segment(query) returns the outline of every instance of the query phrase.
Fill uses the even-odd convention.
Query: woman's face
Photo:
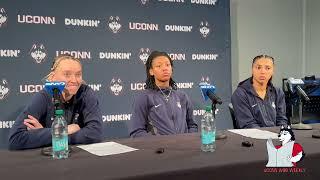
[[[264,58],[257,59],[254,63],[252,67],[252,69],[253,81],[258,83],[261,84],[267,84],[270,79],[272,76],[274,72],[274,66],[273,61],[271,58],[267,58],[263,57]]]
[[[80,63],[74,60],[68,59],[63,59],[65,60],[61,60],[52,75],[50,80],[53,81],[62,81],[66,83],[66,84],[64,92],[68,94],[69,95],[75,95],[80,87],[80,86],[82,82],[82,69]]]
[[[150,75],[153,75],[155,79],[156,84],[158,85],[160,81],[160,83],[167,82],[170,80],[172,73],[172,67],[169,59],[165,56],[159,56],[152,60],[152,66],[150,70],[149,71]]]

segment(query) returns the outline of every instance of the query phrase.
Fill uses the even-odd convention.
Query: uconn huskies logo
[[[297,164],[305,155],[303,148],[300,144],[295,142],[295,137],[294,133],[289,125],[285,127],[281,125],[280,131],[278,135],[278,139],[281,143],[281,145],[277,145],[275,146],[272,141],[272,138],[267,140],[268,162],[266,166],[267,167],[296,167]],[[281,172],[283,170],[289,171],[286,169],[281,168]],[[279,171],[280,173],[280,168]]]
[[[150,54],[150,49],[148,48],[141,48],[139,53],[139,57],[141,61],[145,64]]]
[[[120,78],[113,78],[110,83],[110,89],[114,95],[118,96],[122,91],[123,89],[122,82]]]
[[[108,26],[110,30],[114,33],[118,33],[122,26],[120,23],[120,19],[119,16],[115,16],[114,18],[114,16],[110,16],[108,23]]]
[[[7,81],[5,79],[1,79],[3,80],[0,82],[0,100],[1,100],[5,99],[8,95],[9,93],[9,89],[10,91]]]
[[[45,48],[43,44],[33,44],[32,49],[31,47],[30,53],[31,57],[35,60],[36,64],[37,62],[38,64],[43,62],[47,56],[47,53]]]
[[[200,82],[201,83],[206,84],[210,84],[210,80],[208,76],[204,77],[202,75]]]
[[[140,1],[142,5],[146,5],[149,0],[140,0]]]
[[[0,28],[4,26],[4,24],[5,26],[8,18],[8,17],[4,9],[5,8],[0,8]]]
[[[209,24],[207,21],[201,21],[199,30],[201,35],[202,35],[203,38],[205,38],[209,35],[210,31]]]

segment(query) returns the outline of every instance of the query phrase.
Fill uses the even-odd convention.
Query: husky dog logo
[[[5,79],[2,79],[1,83],[0,81],[0,100],[1,100],[5,99],[8,95],[9,93],[9,89],[7,81]]]
[[[114,16],[110,16],[108,23],[108,26],[110,30],[114,33],[118,33],[120,29],[122,26],[120,23],[120,19],[119,16],[115,16],[114,18]]]
[[[114,95],[118,96],[121,92],[123,89],[122,82],[120,78],[113,78],[110,83],[110,89],[113,93]]]
[[[5,8],[0,8],[0,28],[4,26],[4,24],[5,26],[8,18],[8,17],[4,9]]]
[[[43,44],[33,44],[32,48],[30,50],[30,54],[31,56],[38,64],[43,62],[47,56],[47,53],[45,48]]]
[[[139,57],[141,61],[145,64],[150,54],[150,49],[148,48],[141,48],[139,53]]]
[[[140,0],[140,1],[142,5],[146,5],[149,0]]]
[[[202,75],[200,82],[200,83],[209,84],[210,84],[210,80],[208,76],[204,77]]]
[[[274,146],[272,142],[272,139],[268,139],[267,143],[268,157],[268,162],[266,166],[267,167],[296,167],[296,163],[302,159],[305,155],[303,149],[301,145],[297,143],[295,143],[295,137],[293,132],[290,126],[285,127],[281,125],[280,131],[278,135],[278,138],[281,143],[281,145]]]
[[[202,35],[203,38],[205,38],[209,35],[210,31],[209,24],[207,21],[201,21],[199,30],[201,35]]]

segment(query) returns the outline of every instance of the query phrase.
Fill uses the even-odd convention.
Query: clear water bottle
[[[214,152],[216,148],[215,142],[216,128],[214,118],[212,114],[212,111],[210,106],[207,106],[205,110],[205,112],[201,120],[201,147],[202,151],[207,152]]]
[[[52,136],[52,155],[53,159],[63,159],[68,158],[69,153],[68,148],[68,140],[67,123],[64,117],[64,111],[62,110],[56,110],[55,113],[55,118],[52,124],[51,130]]]

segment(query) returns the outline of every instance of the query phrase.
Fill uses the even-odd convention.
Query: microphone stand
[[[223,139],[227,138],[227,135],[222,131],[217,131],[216,129],[216,137],[215,135],[216,140]],[[215,116],[216,112],[215,114],[216,110],[216,105],[219,103],[216,101],[212,100],[212,106],[211,104],[212,110],[212,114],[214,118],[215,122],[216,125],[216,114]]]
[[[312,128],[312,126],[305,124],[302,123],[302,114],[303,108],[302,95],[299,93],[298,92],[299,96],[299,122],[300,123],[291,125],[292,130],[293,129],[300,130],[311,130]]]

